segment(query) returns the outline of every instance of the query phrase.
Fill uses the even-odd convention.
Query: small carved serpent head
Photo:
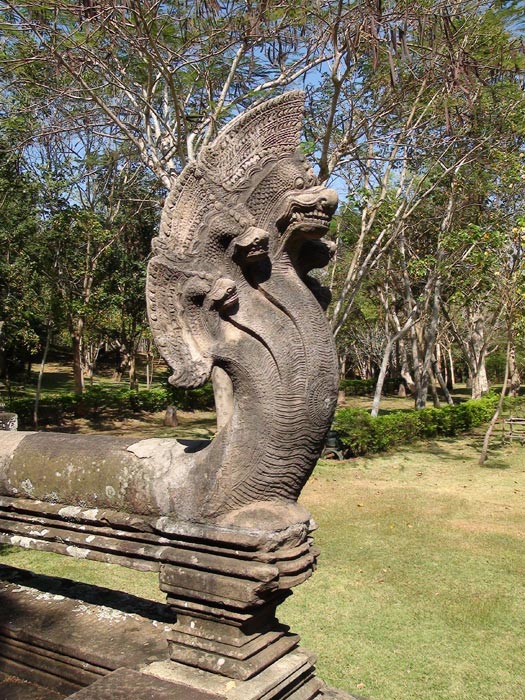
[[[263,229],[251,225],[247,230],[233,241],[232,248],[232,257],[242,266],[252,264],[268,257],[269,245],[269,233]]]
[[[224,277],[217,279],[206,297],[206,304],[210,309],[218,311],[220,313],[231,313],[237,307],[239,300],[236,283],[232,280]]]

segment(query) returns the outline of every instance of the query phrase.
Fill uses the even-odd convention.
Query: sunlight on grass
[[[525,556],[524,502],[525,470],[522,450],[506,451],[508,470],[497,472],[476,467],[476,453],[468,438],[401,450],[397,454],[330,464],[321,462],[302,499],[320,525],[316,539],[322,552],[318,573],[286,603],[280,617],[300,633],[305,645],[319,652],[318,673],[333,685],[379,700],[450,700],[514,700],[525,692],[522,661],[525,651]]]
[[[517,445],[494,449],[486,469],[476,466],[481,436],[471,435],[461,438],[423,443],[386,454],[340,462],[320,462],[301,499],[319,524],[316,541],[322,549],[317,573],[280,608],[279,618],[301,634],[304,646],[317,652],[319,675],[333,685],[374,700],[515,700],[525,696],[525,603],[525,450]],[[162,600],[155,574],[143,574],[109,565],[10,548],[0,556],[0,562],[122,590],[156,600]],[[196,416],[196,427],[207,429],[206,416]],[[190,430],[190,418],[184,428]]]

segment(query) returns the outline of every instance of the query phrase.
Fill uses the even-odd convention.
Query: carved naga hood
[[[154,255],[148,267],[147,294],[149,321],[160,352],[173,370],[172,385],[196,388],[208,380],[215,366],[227,373],[233,388],[233,409],[209,446],[195,453],[184,491],[191,519],[214,519],[262,501],[294,502],[316,463],[336,406],[338,372],[333,338],[323,310],[328,301],[328,292],[308,272],[329,263],[333,244],[323,239],[337,205],[337,194],[319,184],[299,148],[305,96],[295,90],[248,110],[232,120],[182,173],[166,198],[159,235],[153,242]]]

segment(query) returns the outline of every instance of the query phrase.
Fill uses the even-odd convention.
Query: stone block
[[[126,668],[120,668],[89,686],[73,694],[66,700],[224,700],[222,696],[202,690],[196,689],[184,684],[167,681]]]

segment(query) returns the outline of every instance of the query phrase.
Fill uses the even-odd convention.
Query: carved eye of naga
[[[236,284],[234,281],[228,278],[219,278],[215,283],[207,296],[207,300],[210,309],[214,309],[220,312],[227,310],[231,310],[238,302],[238,296]]]

